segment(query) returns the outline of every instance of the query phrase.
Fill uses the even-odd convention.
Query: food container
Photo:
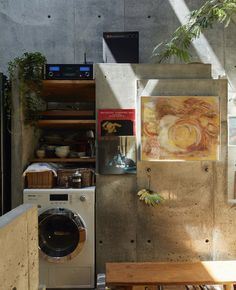
[[[36,154],[38,158],[44,158],[45,156],[45,150],[43,149],[38,149],[37,151],[36,149]]]
[[[75,172],[78,171],[81,173],[82,177],[81,183],[81,187],[87,187],[95,185],[95,173],[94,169],[88,168],[74,168],[72,169],[58,169],[57,172],[57,185],[60,187],[65,188],[69,186],[70,187],[72,187],[72,177]]]
[[[82,184],[82,174],[77,170],[72,176],[72,187],[75,188],[81,188]]]
[[[68,156],[70,149],[70,147],[68,146],[58,146],[57,148],[56,146],[55,152],[56,156],[62,158],[64,158]]]

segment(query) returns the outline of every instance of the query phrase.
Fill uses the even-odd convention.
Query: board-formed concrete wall
[[[0,276],[0,289],[5,290],[10,290],[14,289],[21,290],[39,290],[39,275],[38,246],[38,214],[37,207],[25,204],[20,206],[0,217],[0,247],[1,251]]]
[[[1,0],[0,5],[0,25],[1,29],[0,50],[0,71],[7,72],[7,62],[27,51],[41,51],[47,58],[49,63],[81,63],[84,59],[84,53],[87,52],[87,60],[96,63],[103,63],[102,52],[102,33],[106,31],[140,31],[140,63],[146,63],[155,62],[152,53],[156,45],[167,39],[175,29],[187,19],[189,12],[203,4],[205,0],[87,0],[20,0]],[[206,32],[204,36],[194,42],[192,50],[192,61],[201,61],[205,63],[211,63],[215,78],[226,74],[230,82],[229,88],[231,99],[235,98],[236,86],[236,75],[235,70],[236,58],[235,51],[236,47],[235,24],[231,24],[225,29],[223,25],[218,25]],[[177,62],[173,58],[170,62]],[[232,110],[236,111],[234,105]]]
[[[85,0],[37,0],[33,1],[25,0],[1,0],[0,5],[0,25],[1,29],[0,50],[0,71],[7,72],[7,62],[27,51],[41,51],[47,58],[49,63],[78,63],[83,62],[83,54],[87,52],[87,60],[96,63],[102,62],[102,31],[140,31],[140,63],[156,62],[151,56],[155,45],[168,38],[175,28],[185,20],[189,10],[195,9],[205,1],[201,0]],[[227,206],[226,201],[225,159],[218,163],[209,165],[209,172],[204,171],[199,164],[194,168],[197,177],[201,176],[207,193],[200,186],[199,203],[196,202],[196,216],[184,212],[184,208],[188,209],[190,203],[197,198],[197,194],[193,187],[197,186],[196,180],[189,188],[189,193],[186,188],[178,194],[180,198],[178,202],[173,201],[170,210],[166,207],[157,212],[163,229],[160,236],[160,229],[156,224],[157,218],[152,210],[143,209],[135,195],[129,192],[136,192],[137,188],[136,176],[121,177],[118,181],[114,176],[99,176],[97,184],[98,206],[102,208],[98,225],[97,237],[98,269],[102,269],[105,260],[127,260],[144,259],[143,253],[152,255],[153,249],[163,257],[178,258],[175,253],[181,252],[179,259],[183,259],[189,255],[195,257],[194,248],[200,249],[200,257],[235,258],[235,243],[234,238],[235,216],[235,208]],[[173,75],[168,75],[167,70],[163,69],[155,71],[148,65],[144,65],[140,71],[139,66],[119,65],[114,69],[107,69],[101,65],[97,71],[97,80],[98,108],[115,108],[134,107],[136,100],[136,80],[141,79],[149,79],[176,78],[176,72],[179,79],[198,78],[203,74],[194,74],[195,70],[190,69],[183,74],[183,67],[172,68]],[[212,64],[213,77],[227,77],[229,81],[229,114],[236,114],[236,106],[233,105],[236,93],[236,75],[235,71],[236,57],[235,51],[236,47],[235,24],[231,24],[228,28],[218,25],[206,33],[203,38],[196,41],[192,50],[193,60]],[[213,83],[211,79],[209,86],[203,82],[199,88],[202,94],[215,92],[219,89],[226,90],[221,81]],[[154,243],[151,235],[147,237],[145,227],[150,227],[151,232],[157,237]],[[170,84],[169,92],[165,87],[165,92],[170,94],[176,85],[173,80]],[[166,176],[164,168],[162,177],[178,179],[178,174]],[[145,174],[145,165],[139,165],[138,174]],[[177,236],[180,243],[168,238],[171,232]],[[222,123],[223,129],[223,141],[226,141],[226,124]],[[183,174],[189,172],[187,168],[175,168]],[[206,225],[201,218],[203,209],[208,210],[203,214],[206,218]],[[159,189],[159,181],[162,176],[157,174],[156,182]],[[164,242],[169,245],[170,252],[163,248]],[[153,172],[162,171],[160,164],[160,168],[151,168]],[[193,82],[194,89],[198,91],[198,82]],[[20,200],[19,192],[16,192],[16,203]],[[226,148],[222,147],[222,156],[225,156]],[[199,224],[202,230],[198,241]],[[192,221],[199,218],[198,226]],[[181,212],[184,219],[180,225]],[[187,89],[182,85],[182,93]],[[139,187],[144,182],[141,177]],[[212,181],[210,190],[208,182]],[[116,248],[116,253],[111,247]]]
[[[149,65],[101,64],[96,66],[96,101],[97,109],[124,108],[130,108],[139,109],[139,96],[144,95],[179,96],[183,95],[204,96],[219,96],[220,100],[221,128],[221,139],[220,160],[215,162],[210,161],[170,162],[148,162],[138,161],[137,175],[97,175],[96,206],[97,225],[96,234],[97,271],[102,272],[106,261],[151,261],[155,260],[164,261],[208,260],[221,259],[236,259],[235,243],[236,237],[234,233],[236,211],[227,201],[227,80],[211,79],[210,65]],[[160,192],[165,198],[165,202],[157,208],[148,207],[138,200],[137,191],[142,188],[147,186],[147,168],[151,168],[151,189]],[[137,128],[140,121],[139,114],[137,114]]]

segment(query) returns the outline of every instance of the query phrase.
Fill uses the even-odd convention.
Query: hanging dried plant
[[[143,202],[149,206],[155,206],[161,203],[164,199],[160,194],[156,192],[151,190],[150,188],[151,184],[151,170],[149,167],[146,171],[148,180],[148,188],[142,189],[138,191],[137,195],[139,196],[139,200],[143,201]]]

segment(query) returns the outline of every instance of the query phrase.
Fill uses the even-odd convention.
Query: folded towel
[[[41,172],[52,171],[55,177],[57,176],[57,169],[56,165],[54,165],[47,163],[34,163],[30,165],[29,165],[25,171],[23,172],[23,176],[26,176],[26,173],[33,172]]]

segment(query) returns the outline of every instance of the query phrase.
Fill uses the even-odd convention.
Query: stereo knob
[[[80,201],[84,202],[86,199],[87,198],[83,195],[80,196]]]
[[[53,72],[49,72],[48,75],[51,77],[53,77]]]

